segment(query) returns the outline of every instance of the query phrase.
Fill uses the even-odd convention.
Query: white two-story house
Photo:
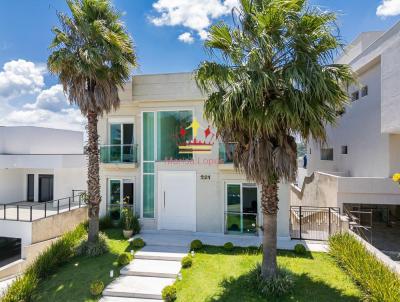
[[[235,145],[221,145],[216,137],[216,130],[203,118],[203,106],[205,98],[198,89],[191,73],[172,74],[146,75],[135,76],[120,93],[121,105],[118,110],[103,117],[99,122],[99,130],[101,146],[101,186],[102,204],[101,213],[117,220],[123,206],[130,206],[139,217],[145,230],[167,230],[227,234],[258,234],[258,226],[263,221],[260,209],[260,192],[255,183],[248,180],[234,170],[229,150]],[[284,184],[280,186],[280,204],[278,234],[278,238],[289,238],[288,208],[289,202],[288,185]]]

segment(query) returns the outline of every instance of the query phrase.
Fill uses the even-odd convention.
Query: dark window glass
[[[34,174],[28,174],[27,177],[27,200],[30,201],[34,201]]]
[[[39,202],[44,202],[53,200],[53,193],[54,189],[53,184],[54,176],[52,175],[39,175]]]
[[[321,151],[321,160],[328,160],[332,161],[333,159],[333,148],[322,148]]]
[[[364,86],[363,88],[362,86],[361,93],[361,97],[367,96],[368,94],[368,86]]]
[[[354,101],[358,100],[359,98],[359,91],[356,91],[352,93],[351,96],[351,100]]]
[[[346,145],[342,146],[341,147],[341,154],[348,154],[348,146]]]

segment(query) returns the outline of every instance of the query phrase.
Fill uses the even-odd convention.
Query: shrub
[[[23,276],[18,278],[9,286],[1,300],[3,302],[9,302],[32,301],[32,297],[40,281],[46,278],[52,273],[61,265],[66,262],[75,255],[75,247],[76,245],[86,233],[85,223],[82,223],[73,230],[66,233],[59,239],[50,245],[45,251],[40,254],[32,264],[28,266]]]
[[[101,255],[107,252],[108,252],[109,249],[106,241],[106,237],[103,233],[99,233],[99,237],[97,242],[93,243],[88,241],[88,237],[86,236],[82,239],[76,247],[76,254],[79,255],[84,255],[92,257]]]
[[[133,221],[134,217],[131,209],[127,208],[122,209],[121,218],[122,226],[123,230],[133,230]]]
[[[302,244],[296,244],[294,248],[294,252],[299,255],[303,255],[306,254],[307,251],[306,250],[305,246]]]
[[[177,297],[176,294],[177,291],[175,286],[173,285],[172,285],[165,287],[162,291],[162,297],[165,302],[171,302],[175,301]]]
[[[193,240],[190,245],[190,250],[198,250],[202,248],[203,247],[203,243],[199,240]]]
[[[132,227],[134,234],[139,234],[141,230],[140,222],[139,221],[138,217],[135,216],[134,218],[133,216]]]
[[[100,280],[95,280],[97,281],[93,281],[90,285],[90,293],[94,296],[98,296],[103,292],[104,288],[104,283]]]
[[[353,235],[348,233],[344,234],[339,234],[332,236],[329,240],[329,253],[335,258],[339,265],[345,269],[356,282],[357,282],[367,295],[366,300],[384,302],[391,302],[400,301],[400,279],[398,275],[392,271],[375,257],[372,253],[367,250],[361,242],[356,239]]]
[[[99,223],[99,228],[102,232],[103,231],[107,229],[113,228],[115,226],[112,223],[111,217],[108,215],[107,215],[100,218]]]
[[[254,290],[260,293],[260,295],[278,297],[291,293],[294,287],[294,278],[290,272],[282,268],[278,268],[278,273],[274,278],[266,280],[262,277],[261,272],[261,264],[257,264],[250,272],[249,275],[248,284],[254,288]]]
[[[135,238],[132,242],[131,244],[134,249],[138,249],[144,247],[145,245],[145,243],[143,239],[141,238]]]
[[[124,252],[125,253],[121,253],[118,257],[117,261],[119,266],[123,266],[128,265],[133,258],[133,257],[130,253]]]
[[[232,242],[228,242],[224,244],[223,248],[228,251],[229,251],[233,250],[234,246]]]
[[[189,256],[185,256],[187,257],[184,257],[181,261],[182,268],[188,268],[192,266],[192,258]]]

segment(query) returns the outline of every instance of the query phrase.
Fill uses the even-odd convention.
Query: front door
[[[159,229],[170,230],[196,231],[196,173],[191,171],[164,171],[159,172],[158,181],[158,191]]]
[[[54,191],[53,184],[54,176],[52,175],[39,175],[39,202],[44,202],[53,200],[53,189]]]

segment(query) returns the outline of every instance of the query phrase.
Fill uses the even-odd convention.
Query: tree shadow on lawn
[[[232,250],[226,250],[222,247],[218,246],[204,245],[201,249],[196,252],[211,255],[215,254],[232,255],[261,255],[262,251],[257,247],[236,247]],[[278,256],[281,256],[289,258],[297,258],[314,259],[312,253],[308,251],[304,254],[296,254],[292,251],[288,250],[278,250]]]
[[[237,278],[231,277],[222,281],[220,284],[222,291],[217,295],[208,298],[205,302],[235,302],[239,301],[252,302],[294,302],[292,301],[301,302],[355,302],[360,301],[360,297],[345,295],[339,290],[328,285],[324,282],[313,280],[306,274],[297,275],[293,275],[295,285],[292,292],[282,297],[267,297],[257,293],[257,292],[251,284],[250,276],[250,272]]]

